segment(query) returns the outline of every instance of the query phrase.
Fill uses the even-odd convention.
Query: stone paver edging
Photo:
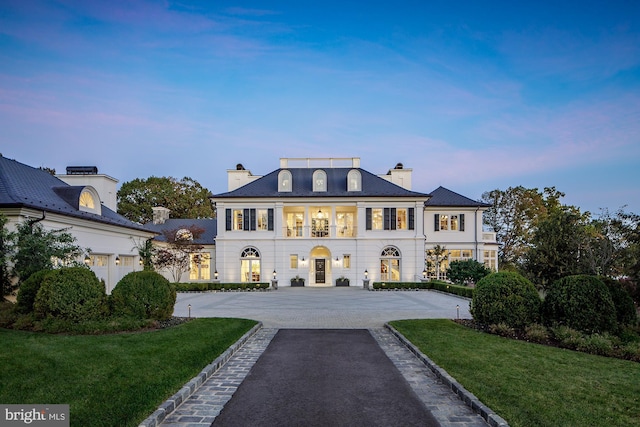
[[[188,399],[202,384],[225,364],[234,354],[239,349],[243,346],[246,341],[262,328],[262,321],[256,325],[210,364],[205,367],[199,374],[188,382],[175,394],[168,399],[152,414],[146,419],[139,424],[139,427],[156,427],[178,407],[182,403]]]
[[[492,427],[509,427],[508,423],[503,418],[496,414],[489,408],[480,401],[477,397],[467,390],[443,369],[433,362],[429,357],[424,354],[414,345],[410,342],[400,333],[386,322],[385,326],[419,359],[448,387],[465,402],[465,404],[478,414]]]

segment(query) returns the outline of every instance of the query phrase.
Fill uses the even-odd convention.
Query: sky
[[[553,186],[567,195],[561,201],[597,215],[603,209],[640,213],[640,1],[508,1],[257,1],[1,0],[0,5],[0,154],[35,167],[49,167],[63,174],[66,166],[91,165],[122,183],[154,176],[191,177],[215,194],[227,191],[227,170],[241,163],[256,176],[276,170],[282,157],[360,157],[362,169],[382,175],[399,163],[413,170],[413,190],[428,193],[440,185],[478,201],[484,191],[519,186],[542,189]]]

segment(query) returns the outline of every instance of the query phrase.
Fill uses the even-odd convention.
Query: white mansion
[[[434,247],[444,248],[444,258],[438,270],[445,270],[448,263],[455,260],[474,259],[497,271],[497,245],[494,233],[483,232],[482,214],[489,206],[440,187],[428,194],[411,191],[412,171],[399,164],[384,175],[375,175],[361,168],[359,158],[283,159],[279,168],[264,176],[255,176],[241,165],[228,172],[228,192],[211,196],[217,211],[217,226],[213,264],[220,282],[270,281],[275,274],[281,286],[290,284],[290,278],[303,278],[306,286],[334,286],[337,279],[347,278],[353,286],[366,277],[372,281],[419,281],[425,274],[432,278],[436,275],[435,263],[430,261]]]

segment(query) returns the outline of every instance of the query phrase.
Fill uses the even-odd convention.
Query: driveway
[[[372,291],[364,290],[360,287],[343,287],[321,288],[282,287],[277,290],[261,292],[234,292],[178,293],[174,316],[185,317],[189,316],[189,304],[191,317],[225,317],[254,319],[263,322],[265,328],[332,329],[363,329],[381,327],[388,321],[402,319],[433,318],[471,318],[469,311],[469,300],[452,295],[431,291]]]

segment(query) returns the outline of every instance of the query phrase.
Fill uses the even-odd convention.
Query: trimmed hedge
[[[24,314],[34,312],[34,305],[37,294],[47,274],[53,271],[48,269],[36,272],[29,276],[30,277],[21,284],[17,295],[16,308],[19,312]]]
[[[47,317],[77,321],[103,318],[108,312],[106,301],[105,283],[100,281],[92,271],[85,267],[71,267],[57,270],[53,270],[46,274],[34,301],[34,311],[38,317],[43,318]]]
[[[371,287],[375,290],[406,290],[415,289],[436,290],[457,295],[463,297],[472,298],[474,292],[474,288],[450,284],[442,281],[433,280],[425,282],[374,282]]]
[[[619,281],[608,277],[599,277],[609,289],[616,311],[616,317],[618,325],[635,325],[638,320],[636,308],[633,300],[631,296]]]
[[[504,323],[510,327],[522,330],[529,325],[539,322],[541,299],[534,285],[528,280],[516,272],[498,272],[486,276],[477,283],[470,310],[474,320],[482,324],[488,325]]]
[[[172,316],[176,299],[176,292],[169,281],[161,275],[152,271],[138,271],[129,273],[120,280],[112,292],[110,299],[113,313],[119,316],[128,316],[139,319],[150,319],[163,320],[168,319]]]
[[[178,283],[174,284],[176,291],[181,292],[197,291],[240,290],[254,290],[267,289],[270,287],[270,283],[266,282],[256,282],[234,283],[220,283],[206,282],[204,283]]]
[[[550,326],[555,324],[562,325],[590,334],[614,331],[617,327],[616,318],[616,310],[608,287],[597,276],[581,275],[574,275],[565,277],[555,281],[549,288],[542,306],[542,311],[544,323]]]

